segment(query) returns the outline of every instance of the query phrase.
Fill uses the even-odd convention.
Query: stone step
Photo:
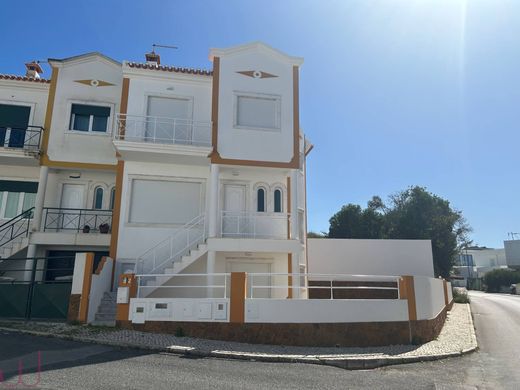
[[[96,321],[100,320],[101,321],[110,321],[115,320],[116,315],[114,314],[96,313],[95,318]]]
[[[116,308],[117,307],[100,307],[97,312],[97,314],[106,314],[115,315],[117,311]]]
[[[114,320],[97,320],[97,319],[91,323],[91,325],[96,326],[104,326],[115,327],[116,323],[116,321]]]

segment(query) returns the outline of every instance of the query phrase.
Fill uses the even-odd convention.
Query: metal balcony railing
[[[44,129],[41,127],[37,126],[15,127],[7,126],[0,124],[0,147],[5,148],[22,149],[30,151],[38,151],[40,147],[42,133]]]
[[[204,122],[187,119],[118,114],[114,134],[115,140],[122,140],[132,142],[138,142],[158,144],[172,144],[209,147],[211,144],[211,122]]]
[[[17,238],[22,236],[26,237],[28,234],[31,221],[34,211],[34,206],[0,225],[0,248],[2,248]]]
[[[249,212],[222,211],[221,218],[221,237],[255,238],[274,239],[288,239],[288,222],[291,214],[285,213]]]
[[[47,207],[43,209],[43,231],[71,231],[87,233],[110,233],[112,225],[112,210],[84,209],[58,208],[49,208]]]

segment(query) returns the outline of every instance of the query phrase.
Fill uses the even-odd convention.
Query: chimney
[[[147,53],[145,54],[146,62],[147,64],[156,66],[160,65],[160,55],[153,51],[149,53]]]
[[[39,79],[41,73],[42,75],[43,71],[41,67],[35,60],[31,62],[25,64],[26,68],[26,77]]]

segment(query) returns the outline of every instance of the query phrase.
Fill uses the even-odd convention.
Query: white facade
[[[308,239],[308,247],[309,273],[332,274],[336,273],[366,275],[408,275],[434,277],[432,250],[430,240],[391,240],[335,239]]]

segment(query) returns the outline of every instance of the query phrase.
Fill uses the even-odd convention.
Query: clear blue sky
[[[343,205],[349,202],[363,204],[375,193],[383,197],[412,185],[423,185],[433,192],[450,200],[455,208],[462,210],[474,230],[473,239],[480,245],[501,246],[509,231],[520,231],[520,152],[520,0],[381,0],[305,1],[301,0],[225,1],[58,1],[36,2],[3,0],[0,18],[2,28],[0,73],[24,73],[23,61],[69,56],[91,51],[99,51],[118,60],[141,60],[152,43],[175,44],[181,48],[176,51],[161,51],[163,63],[209,68],[208,49],[260,40],[288,53],[306,58],[301,73],[301,124],[315,147],[309,158],[308,181],[309,229],[317,231],[328,230],[328,218]]]

